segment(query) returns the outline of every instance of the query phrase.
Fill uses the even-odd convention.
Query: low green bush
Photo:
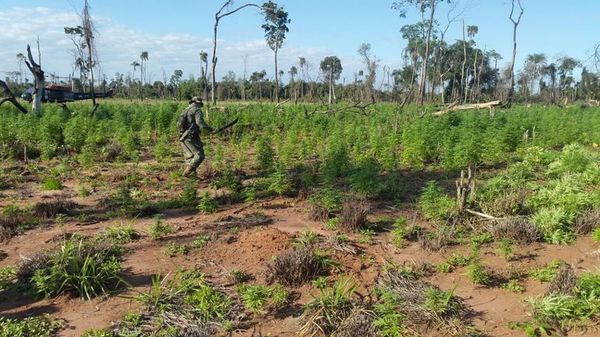
[[[26,280],[36,294],[46,297],[54,297],[65,292],[69,292],[87,299],[105,294],[115,289],[124,282],[119,275],[121,271],[121,264],[119,257],[121,250],[116,247],[99,245],[81,240],[72,239],[64,242],[54,250],[49,253],[47,263],[34,271],[30,279]]]
[[[448,217],[456,211],[457,206],[455,200],[450,197],[439,187],[435,181],[429,181],[426,186],[422,189],[421,194],[418,200],[418,204],[425,217],[429,219],[442,220]]]
[[[36,316],[22,319],[9,319],[4,317],[0,317],[0,337],[49,337],[53,335],[64,326],[64,322],[54,319],[49,316]]]

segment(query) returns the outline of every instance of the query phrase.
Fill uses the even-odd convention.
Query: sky
[[[185,78],[200,75],[199,53],[203,50],[211,55],[214,15],[225,0],[89,0],[97,31],[97,49],[102,71],[110,80],[117,71],[126,75],[134,71],[130,65],[144,50],[150,54],[146,72],[151,80],[168,79],[176,68],[183,70]],[[374,54],[383,66],[393,69],[402,67],[402,51],[407,43],[401,38],[400,27],[417,22],[420,16],[413,8],[406,18],[401,18],[391,7],[393,0],[277,0],[289,13],[291,21],[285,43],[279,54],[279,68],[286,71],[293,65],[297,65],[299,57],[305,57],[312,66],[311,78],[318,78],[318,64],[325,56],[336,55],[341,59],[344,70],[340,81],[352,82],[355,73],[364,68],[356,51],[362,43],[370,43]],[[83,0],[0,0],[0,76],[5,77],[7,72],[19,70],[16,53],[25,53],[28,42],[34,46],[39,35],[43,68],[49,74],[68,76],[72,71],[72,44],[62,27],[78,25]],[[545,53],[550,60],[567,55],[574,57],[586,63],[594,45],[600,41],[600,0],[522,0],[525,11],[518,32],[517,69],[529,53]],[[267,46],[261,26],[263,18],[257,9],[247,8],[222,20],[219,26],[217,78],[221,79],[229,70],[242,77],[245,69],[247,78],[254,71],[266,70],[269,77],[274,76],[273,53]],[[445,35],[448,42],[462,38],[462,19],[466,25],[478,25],[479,31],[475,39],[481,49],[498,51],[503,57],[500,65],[509,64],[512,51],[512,24],[508,19],[510,0],[455,0],[457,12],[463,13]],[[437,20],[445,26],[449,5],[445,4],[438,8]],[[243,0],[237,0],[234,5],[244,4]]]

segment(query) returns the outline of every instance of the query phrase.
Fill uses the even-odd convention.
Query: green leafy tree
[[[333,99],[335,99],[335,82],[340,78],[343,68],[340,59],[336,56],[327,56],[321,61],[320,65],[320,69],[323,74],[324,78],[324,82],[328,83],[329,87],[329,104],[331,104]]]
[[[526,76],[529,81],[529,95],[534,93],[535,86],[539,81],[543,73],[543,71],[547,63],[547,59],[544,53],[535,53],[527,56],[524,68],[524,72]]]
[[[425,18],[428,10],[429,12],[429,20],[422,19],[427,27],[425,37],[425,51],[421,71],[421,75],[419,87],[419,101],[421,105],[424,103],[426,82],[428,71],[429,61],[431,49],[432,34],[435,18],[436,7],[439,3],[446,2],[450,4],[451,0],[401,0],[393,2],[392,8],[398,10],[402,18],[406,17],[408,7],[412,6],[417,8],[423,18]]]
[[[292,21],[288,17],[288,13],[281,7],[272,1],[268,1],[262,5],[265,22],[262,26],[265,32],[265,38],[270,49],[274,51],[275,77],[275,100],[279,103],[279,88],[278,53],[284,42],[286,33],[290,31],[287,25]]]
[[[565,91],[572,87],[575,82],[573,75],[573,71],[577,68],[581,66],[581,63],[577,60],[568,56],[566,56],[559,59],[558,72],[560,82],[560,86],[561,90]]]

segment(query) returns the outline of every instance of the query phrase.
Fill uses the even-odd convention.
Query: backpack
[[[187,109],[181,113],[177,122],[177,128],[180,133],[180,135],[184,133],[185,131],[189,129],[190,125],[189,124]]]

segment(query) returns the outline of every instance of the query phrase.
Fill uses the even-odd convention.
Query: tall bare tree
[[[143,51],[140,56],[140,64],[139,62],[140,68],[140,99],[143,100],[143,94],[146,77],[146,64],[149,58],[149,54],[147,51]]]
[[[514,98],[515,78],[514,69],[516,57],[517,43],[517,28],[521,21],[522,16],[524,12],[524,9],[521,3],[521,0],[512,0],[511,5],[511,10],[509,18],[513,25],[513,48],[512,59],[510,67],[510,86],[507,99],[507,104],[511,104]],[[519,9],[519,13],[517,16],[515,9],[515,2],[517,2]]]
[[[290,79],[289,86],[292,91],[293,89],[294,97],[294,102],[297,103],[298,98],[297,87],[295,79],[295,76],[299,75],[298,74],[298,70],[296,66],[293,66],[289,69],[288,74],[290,75]]]
[[[253,3],[248,3],[238,7],[232,10],[228,10],[233,6],[234,0],[227,0],[219,10],[215,14],[215,21],[213,29],[213,42],[212,65],[212,80],[211,99],[213,104],[216,104],[215,87],[216,89],[216,67],[218,58],[217,57],[217,43],[218,27],[220,20],[237,12],[244,8],[251,7],[262,8],[258,5]]]
[[[91,80],[90,91],[91,89],[92,101],[93,105],[96,106],[97,105],[96,101],[94,85],[94,78],[95,54],[94,31],[94,27],[89,11],[89,7],[88,0],[85,0],[84,7],[82,14],[82,25],[84,36],[85,41],[87,46],[88,54],[88,63],[90,71]]]
[[[35,82],[34,86],[35,90],[33,95],[32,106],[32,111],[36,113],[41,113],[42,107],[42,100],[43,92],[45,85],[45,74],[41,67],[41,65],[35,62],[32,55],[30,46],[27,44],[27,54],[28,60],[25,60],[25,63],[32,74],[34,78]]]
[[[365,92],[365,99],[369,99],[374,100],[373,92],[377,69],[379,64],[379,60],[371,53],[371,44],[367,43],[363,43],[358,50],[358,54],[363,58],[363,62],[367,68],[368,73],[364,84]]]
[[[201,65],[201,76],[203,80],[204,84],[204,89],[203,87],[204,93],[204,97],[205,101],[208,101],[208,82],[207,78],[208,66],[208,55],[205,51],[201,51],[199,55],[200,55]]]

